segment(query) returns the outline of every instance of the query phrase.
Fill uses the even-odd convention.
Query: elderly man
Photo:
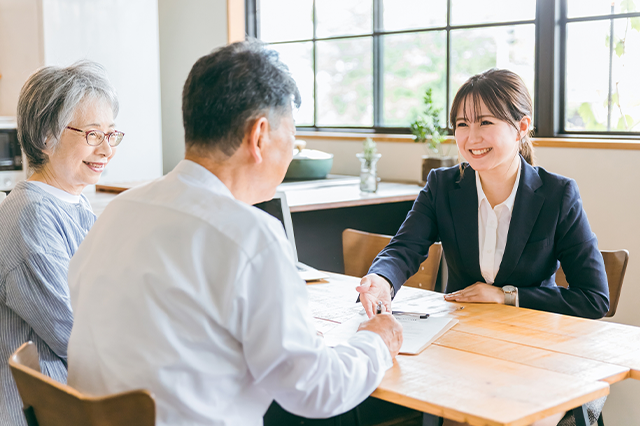
[[[157,425],[260,425],[267,408],[274,398],[287,410],[310,418],[337,415],[359,404],[376,388],[401,346],[401,328],[391,315],[379,315],[364,324],[348,344],[329,349],[317,335],[307,305],[306,285],[298,278],[290,246],[279,222],[251,205],[272,198],[290,163],[295,130],[291,104],[300,105],[300,95],[293,79],[274,53],[257,42],[243,42],[224,47],[196,61],[183,90],[183,114],[187,157],[168,175],[148,185],[127,192],[115,199],[100,217],[71,262],[69,278],[75,321],[69,344],[69,385],[94,396],[140,388],[150,389],[157,401]]]

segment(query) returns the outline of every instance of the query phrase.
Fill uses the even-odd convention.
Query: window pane
[[[277,44],[269,47],[279,52],[281,61],[287,65],[292,75],[296,82],[301,95],[302,103],[299,110],[295,110],[293,115],[297,126],[308,126],[313,125],[314,105],[313,95],[314,91],[313,60],[313,42],[302,42],[304,43]]]
[[[535,19],[536,1],[532,0],[451,0],[451,25],[457,25],[487,23],[492,23]]]
[[[385,31],[396,31],[409,29],[439,27],[443,27],[446,25],[447,11],[447,0],[383,0],[383,27]]]
[[[259,26],[259,38],[264,41],[270,42],[281,41],[288,41],[306,39],[312,39],[313,35],[313,0],[259,0],[258,6]]]
[[[459,87],[470,77],[493,67],[510,70],[518,74],[524,81],[532,96],[534,87],[535,27],[531,25],[506,26],[468,30],[457,30],[451,32],[451,87],[450,100],[452,100]]]
[[[384,94],[383,99],[384,105],[383,126],[408,127],[410,122],[414,121],[424,108],[423,97],[427,88],[431,88],[433,92],[434,104],[442,109],[441,124],[445,124],[446,64],[446,33],[441,31],[419,33],[390,35],[382,37],[384,56]]]
[[[567,0],[567,14],[568,18],[587,16],[607,15],[612,14],[637,12],[640,11],[640,2],[637,0],[587,0]]]
[[[317,42],[317,66],[318,126],[373,126],[373,88],[372,37],[365,37],[341,40],[321,41]]]
[[[640,30],[633,29],[627,19],[615,19],[613,51],[610,51],[610,20],[567,24],[567,55],[565,129],[569,131],[640,131],[640,63]],[[609,64],[610,58],[612,67],[611,89],[612,89],[611,107],[609,110]],[[620,38],[625,38],[624,44]]]
[[[369,34],[372,33],[373,8],[372,0],[322,0],[316,2],[316,19],[317,23],[316,36],[320,38],[347,35]]]

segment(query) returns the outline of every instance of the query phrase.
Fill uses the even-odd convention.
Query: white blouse
[[[513,208],[521,173],[521,165],[518,161],[518,169],[516,179],[512,190],[508,198],[503,202],[492,208],[484,193],[478,171],[476,174],[476,184],[478,199],[478,224],[479,260],[481,272],[483,277],[488,284],[493,284],[501,263],[504,254]]]

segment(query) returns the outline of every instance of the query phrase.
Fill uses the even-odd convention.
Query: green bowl
[[[286,180],[301,180],[324,179],[332,168],[333,160],[333,154],[324,153],[313,155],[307,155],[311,150],[302,150],[298,155],[294,156],[290,164],[285,177]],[[308,157],[322,157],[324,158],[310,158]],[[320,153],[318,150],[316,153]]]

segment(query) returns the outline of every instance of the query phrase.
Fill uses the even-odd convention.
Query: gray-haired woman
[[[118,100],[102,65],[84,60],[66,68],[45,67],[35,72],[21,90],[17,113],[18,137],[32,174],[27,181],[20,182],[0,206],[0,361],[0,401],[0,426],[25,425],[21,401],[6,361],[11,353],[29,339],[37,345],[42,373],[66,384],[67,370],[67,345],[73,322],[67,283],[67,271],[70,260],[96,219],[86,198],[81,192],[87,185],[96,183],[125,134],[115,130],[114,118],[118,111]]]

